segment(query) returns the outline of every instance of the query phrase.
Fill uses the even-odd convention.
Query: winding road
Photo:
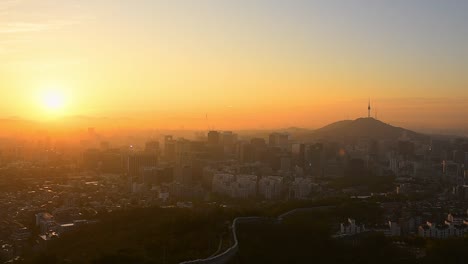
[[[219,254],[216,254],[220,251],[222,240],[220,241],[220,245],[217,251],[211,256],[207,258],[203,259],[199,259],[181,262],[180,264],[190,264],[194,263],[205,264],[224,264],[231,260],[231,258],[235,256],[238,251],[239,247],[239,242],[237,236],[237,227],[238,223],[244,223],[261,220],[267,220],[272,218],[266,217],[252,216],[250,217],[238,217],[234,219],[231,227],[234,243],[230,248]],[[310,212],[320,210],[335,208],[335,206],[315,206],[317,207],[303,208],[297,208],[284,213],[275,218],[280,224],[283,220],[283,219],[294,214],[302,212]]]

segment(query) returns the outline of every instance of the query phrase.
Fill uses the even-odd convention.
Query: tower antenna
[[[371,116],[371,104],[370,99],[369,97],[368,106],[368,118],[372,117]]]

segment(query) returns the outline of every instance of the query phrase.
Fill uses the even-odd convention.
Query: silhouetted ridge
[[[341,121],[335,122],[325,126],[319,129],[319,130],[324,132],[327,131],[332,131],[336,129],[340,129],[344,127],[345,127],[355,121],[351,120],[343,120]]]
[[[345,120],[336,122],[319,129],[314,132],[314,137],[329,138],[359,137],[367,137],[375,139],[385,139],[394,140],[399,138],[405,133],[408,138],[421,140],[426,138],[426,136],[400,127],[393,126],[372,118],[359,118],[355,120]]]

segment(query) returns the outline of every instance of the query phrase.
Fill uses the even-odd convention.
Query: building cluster
[[[348,221],[340,224],[340,233],[343,235],[354,235],[362,233],[366,231],[366,229],[364,225],[362,224],[356,224],[356,223],[355,219],[348,218]]]
[[[243,175],[221,174],[215,174],[212,181],[212,189],[213,193],[225,195],[234,198],[252,198],[256,197],[257,191],[257,176],[253,175]]]
[[[401,227],[397,222],[393,221],[389,221],[382,225],[375,225],[371,227],[366,228],[364,224],[360,224],[356,223],[355,219],[349,218],[348,217],[348,221],[344,223],[340,223],[340,229],[339,234],[337,237],[357,235],[366,232],[377,232],[382,233],[388,237],[394,237],[401,236]]]
[[[453,237],[464,237],[468,232],[468,214],[449,214],[447,218],[443,223],[439,223],[432,221],[428,221],[424,224],[418,227],[418,235],[421,237],[428,238],[445,239]]]
[[[84,169],[100,173],[122,174],[126,177],[127,191],[133,193],[143,193],[156,189],[162,192],[163,199],[197,199],[205,197],[213,188],[213,175],[218,172],[225,172],[235,175],[257,175],[257,197],[295,199],[307,199],[322,180],[345,177],[376,176],[396,176],[395,193],[402,195],[410,195],[430,191],[427,179],[440,180],[451,184],[452,195],[460,199],[468,199],[468,141],[461,139],[431,138],[421,135],[404,131],[392,138],[384,134],[362,133],[368,135],[333,137],[326,135],[319,137],[308,137],[288,132],[274,132],[269,134],[241,135],[228,131],[210,131],[206,134],[200,133],[193,139],[166,135],[143,142],[128,144],[124,147],[112,148],[110,143],[96,133],[94,129],[89,129],[87,142],[95,142],[91,147],[83,151],[79,166]],[[363,118],[355,121],[364,127],[383,126],[381,122],[372,118]],[[356,195],[367,195],[360,190],[349,189],[347,191]],[[266,178],[270,176],[281,177],[280,182]],[[231,191],[228,196],[240,198]],[[52,145],[49,139],[47,146]],[[259,188],[264,185],[271,186]]]
[[[336,237],[356,235],[365,232],[377,232],[382,233],[388,237],[417,236],[432,239],[445,239],[459,237],[465,237],[468,233],[468,211],[460,213],[460,211],[455,208],[451,209],[459,213],[451,213],[443,217],[438,217],[446,209],[437,205],[434,207],[427,207],[430,203],[421,202],[410,206],[399,203],[385,203],[381,205],[384,212],[384,217],[388,219],[393,219],[387,221],[383,224],[375,223],[361,224],[350,218],[345,222],[340,224],[340,229]],[[422,220],[424,219],[434,219],[432,220]]]
[[[35,215],[35,224],[39,232],[39,236],[37,242],[39,247],[47,247],[47,243],[51,240],[59,237],[67,233],[73,232],[82,226],[95,221],[90,221],[83,218],[83,216],[77,208],[61,208],[54,210],[54,214],[46,212],[40,212]]]
[[[285,189],[284,181],[283,177],[277,176],[266,176],[259,178],[255,175],[237,175],[222,173],[218,173],[213,175],[212,188],[213,193],[227,196],[233,198],[253,198],[260,197],[269,200],[278,199],[283,197]]]
[[[56,174],[56,169],[40,168],[32,170],[30,166],[23,165],[19,168],[14,168],[15,173],[22,175],[22,184],[17,187],[14,183],[6,190],[0,193],[0,217],[2,221],[0,228],[0,260],[9,259],[19,255],[31,246],[38,249],[44,249],[50,240],[57,238],[66,233],[77,230],[86,224],[93,223],[100,213],[113,211],[138,206],[145,206],[150,201],[139,203],[122,191],[122,181],[120,175],[99,175],[92,173],[67,173],[60,177],[49,177]],[[2,170],[6,174],[11,168]],[[9,181],[15,181],[15,177],[10,177]]]
[[[383,199],[390,195],[429,197],[417,202],[382,202],[385,224],[378,223],[362,225],[351,219],[341,225],[340,232],[346,236],[371,230],[381,232],[388,236],[415,235],[442,238],[466,234],[466,220],[453,216],[445,219],[446,210],[457,211],[468,206],[468,140],[457,138],[429,138],[403,132],[397,138],[362,136],[347,135],[342,137],[311,137],[292,132],[280,132],[239,135],[230,131],[210,131],[206,134],[200,133],[191,139],[169,135],[140,139],[130,137],[110,142],[91,128],[76,148],[66,147],[48,137],[36,142],[0,140],[0,184],[11,187],[0,193],[0,241],[3,245],[0,255],[18,254],[26,241],[53,239],[91,221],[100,213],[137,207],[184,205],[192,201],[224,201],[234,202],[238,199],[249,199],[253,201],[303,199],[352,196],[361,199]],[[392,182],[387,184],[394,192],[370,193],[366,181],[359,186],[337,187],[330,183],[336,180],[392,176]],[[368,125],[376,120],[369,118],[355,121]],[[35,216],[37,225],[30,224]]]

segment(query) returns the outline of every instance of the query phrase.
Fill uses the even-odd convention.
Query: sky
[[[40,121],[65,117],[128,118],[137,119],[149,127],[178,128],[254,129],[296,126],[314,128],[339,120],[367,116],[367,104],[370,97],[373,107],[372,115],[384,121],[410,127],[467,127],[468,110],[468,1],[460,0],[309,0],[238,0],[234,1],[212,0],[0,0],[0,118],[17,118]]]

